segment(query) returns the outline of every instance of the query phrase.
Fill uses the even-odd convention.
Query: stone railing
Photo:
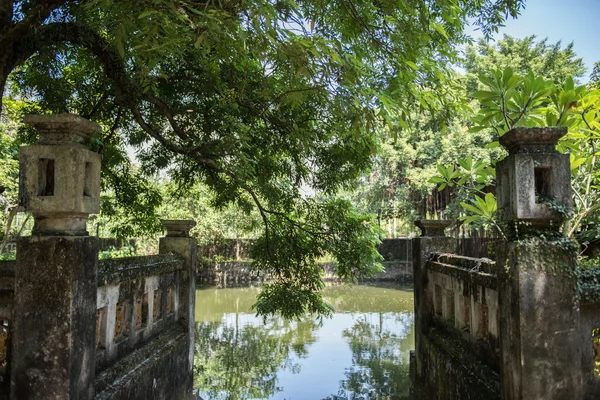
[[[579,284],[581,292],[580,313],[580,317],[582,352],[582,361],[584,385],[586,394],[593,398],[594,394],[600,393],[600,266],[595,268],[586,268],[581,270]]]
[[[174,255],[156,255],[150,256],[103,260],[99,262],[96,323],[96,369],[97,373],[102,371],[139,347],[139,345],[167,330],[172,329],[183,331],[177,322],[179,315],[180,272],[185,268],[184,259]]]
[[[10,378],[8,375],[9,369],[10,335],[10,330],[13,312],[14,292],[15,261],[0,261],[0,396],[8,394],[10,383]]]
[[[153,364],[144,361],[168,352],[178,355],[176,362],[185,366],[188,356],[185,348],[189,346],[187,328],[189,302],[182,298],[188,295],[191,275],[187,270],[186,260],[179,255],[165,254],[161,255],[101,260],[98,264],[98,278],[96,324],[96,376],[95,389],[98,399],[113,398],[117,395],[122,396],[115,388],[114,383],[127,374],[142,374],[141,366]],[[9,367],[10,341],[10,330],[13,310],[15,261],[0,261],[0,397],[8,395],[10,387]],[[180,347],[176,352],[173,347]]]
[[[197,250],[195,240],[189,237],[189,229],[196,224],[192,221],[162,221],[168,235],[160,239],[159,255],[103,260],[98,264],[98,278],[96,322],[96,358],[95,399],[136,399],[157,398],[174,399],[185,398],[191,393],[194,337],[195,259]]]
[[[34,216],[32,235],[17,238],[18,251],[14,269],[7,268],[6,276],[0,276],[0,307],[4,312],[1,330],[10,341],[10,357],[4,356],[9,367],[11,399],[150,399],[181,399],[191,393],[193,363],[196,241],[188,235],[195,222],[179,220],[162,221],[167,234],[159,240],[159,256],[98,262],[99,239],[88,235],[86,228],[89,215],[99,213],[101,156],[89,148],[91,136],[102,131],[98,124],[72,114],[28,115],[24,121],[38,131],[39,140],[36,144],[20,148],[19,177],[19,205]],[[5,374],[1,382],[8,382]]]
[[[499,371],[498,292],[497,288],[498,282],[495,262],[487,259],[479,259],[449,254],[435,254],[426,265],[428,283],[425,289],[426,296],[430,297],[430,311],[434,325],[448,333],[454,334],[458,338],[471,342],[477,350],[479,356],[487,359],[488,363],[495,371]]]

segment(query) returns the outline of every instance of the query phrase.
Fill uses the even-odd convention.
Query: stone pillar
[[[159,254],[176,254],[182,257],[185,261],[185,268],[180,272],[179,277],[180,292],[179,293],[179,310],[177,310],[177,317],[187,326],[188,332],[188,347],[189,351],[187,372],[185,371],[187,377],[189,377],[189,388],[192,389],[193,379],[194,343],[195,319],[195,280],[196,272],[197,240],[189,236],[189,231],[197,224],[192,220],[163,220],[162,223],[167,233],[166,237],[161,238],[159,244]]]
[[[573,206],[570,182],[569,156],[558,153],[555,149],[556,142],[566,133],[567,128],[518,128],[510,131],[500,138],[500,143],[508,149],[509,156],[497,164],[497,176],[498,208],[509,239],[500,246],[498,253],[501,368],[501,391],[503,400],[556,400],[581,398],[582,375],[576,267],[576,247],[558,231],[564,215],[557,211],[560,207],[568,210]]]
[[[426,265],[429,259],[433,254],[446,253],[453,253],[456,249],[456,239],[445,236],[444,231],[452,222],[447,220],[420,220],[414,224],[421,229],[421,236],[412,240],[412,259],[414,278],[415,336],[415,357],[410,358],[415,362],[415,366],[411,365],[413,387],[415,399],[433,399],[438,397],[433,395],[437,392],[438,388],[427,384],[429,375],[427,362],[429,358],[422,344],[422,338],[432,326],[434,313],[433,294],[428,289],[428,280]]]
[[[97,124],[71,114],[27,116],[24,121],[35,128],[41,137],[37,145],[22,147],[20,157],[20,177],[19,200],[25,211],[33,212],[35,220],[33,236],[18,238],[15,280],[13,343],[11,366],[11,399],[92,399],[94,394],[95,362],[95,331],[98,239],[87,236],[85,225],[88,215],[99,211],[100,156],[86,148],[91,134],[101,131]]]

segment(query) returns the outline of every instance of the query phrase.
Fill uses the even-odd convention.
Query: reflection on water
[[[203,399],[328,399],[332,400],[351,399],[401,399],[409,394],[409,353],[414,347],[413,318],[413,292],[397,286],[360,286],[332,286],[325,290],[324,297],[336,310],[332,318],[323,320],[321,325],[310,317],[298,322],[289,322],[276,317],[267,319],[257,318],[250,310],[259,288],[199,289],[196,293],[196,319],[195,384]]]

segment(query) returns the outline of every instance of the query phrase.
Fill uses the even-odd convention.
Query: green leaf
[[[198,49],[202,44],[206,37],[207,33],[207,31],[205,30],[199,35],[194,44],[194,48]]]
[[[406,66],[407,65],[411,68],[416,71],[418,70],[418,68],[417,64],[411,61],[405,61]]]
[[[433,25],[436,31],[442,35],[445,39],[448,39],[448,35],[444,27],[440,24],[434,23]]]

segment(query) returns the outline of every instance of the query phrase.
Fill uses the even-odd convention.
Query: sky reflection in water
[[[195,387],[199,388],[203,399],[257,399],[261,398],[294,400],[309,399],[401,399],[409,394],[409,351],[414,348],[414,333],[413,294],[411,290],[397,286],[329,286],[324,293],[325,299],[337,309],[332,319],[324,319],[321,326],[317,321],[307,318],[299,322],[286,322],[279,318],[270,318],[265,323],[250,311],[259,288],[199,289],[196,294],[196,330]]]

